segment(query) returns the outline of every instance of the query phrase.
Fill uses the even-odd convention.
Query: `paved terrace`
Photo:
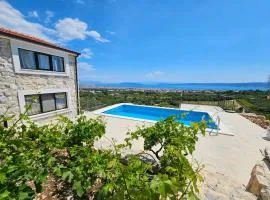
[[[216,136],[212,135],[201,136],[198,142],[194,156],[197,160],[206,165],[206,170],[215,174],[221,174],[227,177],[237,183],[237,185],[246,185],[249,180],[251,171],[256,162],[262,159],[261,155],[259,150],[264,148],[270,145],[270,142],[262,138],[266,135],[266,130],[265,130],[253,123],[236,113],[227,113],[218,107],[212,106],[203,106],[199,105],[183,104],[181,108],[187,110],[203,111],[211,113],[218,113],[219,116],[223,125],[234,134],[234,136],[220,135]],[[127,132],[129,131],[135,130],[137,126],[145,125],[150,127],[153,123],[138,121],[137,120],[125,119],[114,117],[104,116],[104,119],[107,124],[106,129],[106,138],[115,138],[118,143],[123,142]],[[130,151],[134,153],[140,151],[143,147],[143,141],[141,140],[136,142]],[[95,145],[102,148],[106,148],[111,145],[104,137]],[[90,117],[98,116],[92,112],[86,112],[85,114]]]

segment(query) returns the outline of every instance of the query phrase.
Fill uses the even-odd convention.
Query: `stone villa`
[[[32,119],[39,122],[43,122],[54,119],[57,114],[62,114],[71,117],[76,116],[79,112],[77,64],[77,58],[80,54],[76,52],[59,46],[41,39],[20,33],[4,28],[0,28],[0,115],[6,114],[9,115],[17,115],[25,112],[25,105],[32,104],[32,109],[28,113]]]

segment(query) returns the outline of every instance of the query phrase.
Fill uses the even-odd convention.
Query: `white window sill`
[[[26,69],[22,69],[18,71],[15,72],[18,74],[25,74],[40,75],[56,76],[70,76],[65,72],[57,72],[53,71],[37,70]]]
[[[71,112],[72,111],[68,108],[65,109],[52,111],[50,112],[38,114],[31,116],[30,115],[30,119],[34,120],[38,120],[51,117],[55,117],[55,116]]]

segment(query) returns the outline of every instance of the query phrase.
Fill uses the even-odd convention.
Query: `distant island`
[[[180,90],[205,90],[224,91],[229,90],[238,91],[257,90],[266,91],[269,87],[267,82],[259,82],[237,83],[153,83],[127,82],[113,83],[109,83],[95,82],[89,81],[87,82],[81,82],[80,87],[83,88],[95,87],[108,88],[120,88],[125,89],[123,88],[132,89],[159,89]]]

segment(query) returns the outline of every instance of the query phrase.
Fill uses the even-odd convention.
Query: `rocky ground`
[[[246,191],[246,190],[245,186],[241,185],[238,183],[232,180],[231,178],[220,173],[213,173],[208,171],[204,171],[204,182],[202,183],[201,190],[201,199],[208,200],[255,200],[258,198],[257,197],[250,193]]]
[[[200,190],[201,196],[200,194],[200,199],[205,200],[255,200],[258,198],[251,193],[247,192],[245,186],[242,186],[235,182],[229,177],[225,176],[224,174],[218,173],[212,173],[208,171],[204,171],[203,174],[204,180],[201,184]],[[49,182],[45,185],[45,189],[42,193],[38,194],[35,200],[55,200],[64,199],[72,197],[70,189],[66,188],[66,185],[62,181],[58,181],[50,175],[48,181]],[[93,198],[88,198],[91,199]],[[262,199],[265,200],[267,199]]]
[[[251,177],[247,186],[247,190],[258,196],[258,199],[265,200],[270,200],[270,149],[266,148],[265,149],[261,151],[263,156],[264,156],[264,159],[256,164],[253,168],[251,175]]]
[[[254,123],[260,126],[265,129],[267,129],[270,125],[270,120],[266,120],[265,116],[259,115],[257,115],[253,113],[242,113],[241,115],[246,118],[253,122]]]
[[[210,172],[205,170],[203,173],[204,177],[204,181],[201,186],[201,199],[212,200],[256,200],[254,199],[263,200],[270,200],[270,149],[266,148],[264,150],[260,150],[264,158],[255,165],[252,170],[251,175],[249,182],[246,186],[240,184],[234,181],[230,177],[223,175],[225,174],[214,172],[216,173]]]

